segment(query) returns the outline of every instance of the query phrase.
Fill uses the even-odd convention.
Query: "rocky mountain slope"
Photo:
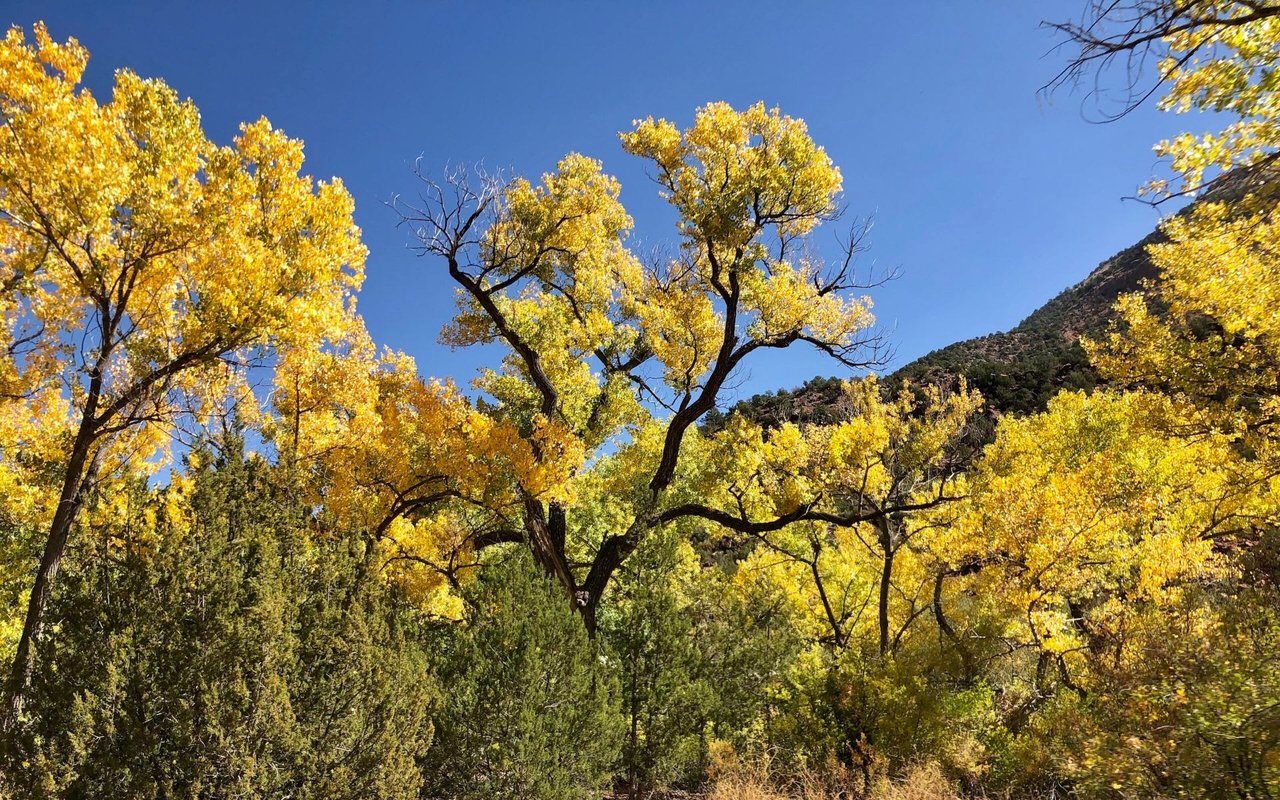
[[[1078,341],[1084,335],[1103,331],[1113,315],[1112,307],[1119,295],[1138,289],[1143,281],[1157,275],[1145,248],[1163,237],[1156,230],[1139,242],[1103,262],[1082,281],[1060,293],[1012,329],[950,344],[903,366],[884,380],[893,386],[906,379],[916,383],[950,381],[961,374],[985,396],[992,412],[1027,414],[1043,409],[1049,398],[1062,389],[1091,388],[1098,379]],[[796,389],[758,395],[735,404],[729,411],[741,411],[770,426],[786,422],[830,423],[843,417],[841,381],[820,376]],[[710,426],[715,427],[719,420],[711,419]]]
[[[903,366],[884,379],[885,385],[898,386],[902,381],[951,383],[961,374],[986,397],[990,419],[1005,413],[1026,414],[1043,410],[1050,398],[1062,389],[1091,389],[1099,380],[1078,340],[1083,336],[1103,332],[1114,315],[1113,307],[1119,295],[1140,289],[1144,281],[1158,276],[1146,248],[1165,239],[1157,228],[1140,241],[1102,262],[1083,280],[1054,297],[1012,329],[950,344]],[[731,407],[727,412],[708,415],[707,428],[714,429],[735,410],[746,413],[766,425],[776,426],[784,422],[830,423],[847,417],[848,409],[844,407],[842,383],[839,379],[818,377],[797,388],[754,396]],[[1280,171],[1269,163],[1236,170],[1208,183],[1197,200],[1177,213],[1186,214],[1201,203],[1238,201],[1247,197],[1255,211],[1280,202]]]

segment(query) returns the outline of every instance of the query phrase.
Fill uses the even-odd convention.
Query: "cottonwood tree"
[[[1280,472],[1280,320],[1276,313],[1280,290],[1275,277],[1280,269],[1276,248],[1280,240],[1280,206],[1255,210],[1232,203],[1208,203],[1170,220],[1163,226],[1169,241],[1150,246],[1148,251],[1160,277],[1142,292],[1122,296],[1117,303],[1118,319],[1099,340],[1086,343],[1102,374],[1118,383],[1156,388],[1185,402],[1187,408],[1178,426],[1185,432],[1231,430],[1255,461],[1271,461]]]
[[[272,414],[262,428],[284,462],[295,469],[311,504],[325,509],[328,522],[363,538],[362,570],[379,570],[404,589],[427,611],[456,618],[461,613],[462,587],[481,565],[476,553],[489,542],[507,538],[503,525],[520,503],[516,485],[541,495],[563,483],[563,477],[536,463],[531,448],[512,424],[487,416],[450,382],[422,378],[408,355],[377,349],[363,328],[353,328],[343,340],[319,349],[295,350],[276,367]]]
[[[820,497],[830,519],[815,519],[755,535],[768,560],[790,562],[795,588],[825,621],[824,641],[836,649],[846,648],[861,632],[860,621],[875,616],[871,630],[880,657],[892,654],[912,624],[933,608],[930,594],[939,560],[928,553],[927,540],[950,519],[939,511],[964,497],[963,470],[972,455],[967,435],[981,405],[982,397],[962,383],[955,392],[928,385],[914,392],[905,384],[896,396],[884,398],[884,387],[873,377],[846,384],[851,419],[833,426],[785,426],[766,440],[750,423],[735,419],[729,426],[760,440],[754,449],[765,455],[748,479],[764,489],[796,494],[804,503]]]
[[[683,131],[667,120],[646,119],[621,137],[625,150],[647,160],[666,200],[678,211],[679,248],[664,263],[644,264],[626,245],[632,222],[619,200],[620,185],[592,159],[570,154],[538,183],[454,173],[441,183],[428,181],[417,204],[397,204],[425,254],[438,262],[458,288],[459,312],[441,338],[453,347],[497,343],[505,353],[502,364],[478,377],[486,414],[514,426],[543,470],[565,478],[541,490],[519,484],[520,505],[486,541],[523,541],[581,611],[588,630],[594,630],[596,609],[615,570],[652,529],[685,517],[700,517],[744,532],[806,519],[810,506],[759,518],[695,502],[674,502],[686,442],[739,368],[759,351],[808,344],[848,367],[866,367],[880,358],[868,300],[848,295],[859,286],[854,272],[855,236],[835,262],[824,261],[810,241],[816,227],[839,216],[840,172],[809,136],[804,123],[758,104],[740,112],[716,102],[698,110],[693,125]],[[646,442],[627,451],[645,487],[616,528],[573,553],[574,474],[620,436]]]
[[[1196,586],[1229,577],[1230,561],[1217,546],[1264,522],[1275,508],[1274,490],[1252,479],[1253,469],[1234,451],[1231,434],[1221,432],[1188,438],[1169,435],[1184,407],[1154,393],[1060,393],[1042,415],[1003,421],[971,478],[971,492],[954,530],[957,557],[980,558],[986,566],[967,580],[980,592],[1006,606],[1009,619],[1022,618],[1023,634],[1040,660],[1030,699],[1035,704],[1047,698],[1052,677],[1083,696],[1093,690],[1098,665],[1119,665],[1143,659],[1130,637],[1145,615],[1164,616]]]
[[[1081,49],[1064,75],[1103,70],[1118,58],[1126,58],[1132,75],[1139,65],[1133,59],[1148,55],[1158,61],[1157,82],[1146,94],[1167,86],[1159,107],[1175,111],[1213,111],[1228,121],[1220,129],[1201,134],[1183,132],[1156,145],[1174,173],[1174,181],[1156,180],[1144,187],[1157,201],[1196,192],[1202,200],[1184,213],[1170,217],[1161,228],[1167,240],[1148,246],[1148,253],[1160,276],[1141,291],[1123,296],[1117,305],[1119,319],[1103,337],[1085,345],[1101,374],[1113,383],[1157,389],[1183,404],[1173,432],[1183,435],[1228,432],[1251,463],[1248,480],[1256,487],[1280,472],[1280,437],[1275,422],[1280,414],[1280,327],[1277,316],[1277,242],[1280,238],[1279,181],[1275,161],[1280,149],[1280,4],[1271,0],[1146,0],[1120,3],[1089,3],[1083,22],[1056,26]]]
[[[1094,76],[1096,93],[1105,93],[1108,76],[1120,72],[1121,103],[1109,118],[1122,116],[1167,86],[1157,105],[1163,110],[1218,112],[1235,119],[1220,130],[1199,135],[1184,133],[1156,144],[1156,152],[1169,161],[1181,184],[1172,188],[1167,180],[1154,180],[1145,189],[1158,199],[1199,191],[1209,176],[1243,166],[1272,164],[1280,138],[1280,115],[1276,101],[1277,55],[1275,26],[1280,16],[1280,3],[1273,0],[1128,0],[1121,2],[1090,0],[1078,21],[1045,23],[1064,38],[1063,46],[1076,48],[1076,54],[1045,88],[1051,89]]]
[[[266,357],[272,348],[302,347],[341,333],[352,324],[351,295],[362,279],[365,252],[352,219],[353,202],[339,180],[317,184],[302,173],[303,147],[262,120],[242,127],[232,146],[216,146],[204,136],[196,107],[162,83],[119,70],[110,102],[101,102],[79,83],[89,55],[74,39],[59,45],[37,24],[32,44],[14,27],[0,43],[0,305],[3,314],[0,388],[1,469],[7,482],[26,489],[5,498],[10,514],[44,533],[34,571],[8,687],[8,721],[17,719],[44,631],[45,609],[77,516],[88,495],[115,475],[157,469],[166,432],[186,414],[206,415],[220,403],[245,367]]]

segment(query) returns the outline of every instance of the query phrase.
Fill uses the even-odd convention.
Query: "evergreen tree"
[[[437,740],[426,757],[427,797],[457,800],[580,800],[607,783],[619,751],[619,718],[609,679],[586,634],[558,587],[523,553],[512,553],[508,561],[490,566],[469,590],[470,619],[443,642],[439,675],[443,696],[437,717]]]
[[[622,714],[626,725],[620,770],[629,798],[640,798],[678,778],[688,777],[700,760],[700,736],[707,710],[709,687],[697,678],[698,655],[693,638],[693,626],[687,607],[688,599],[680,590],[681,573],[695,574],[698,566],[689,547],[680,548],[677,539],[666,534],[656,538],[627,563],[611,597],[610,613],[602,619],[602,632],[619,677]]]
[[[431,740],[427,711],[432,686],[409,614],[382,584],[360,576],[358,549],[345,537],[316,529],[308,512],[294,501],[283,470],[244,453],[242,438],[232,435],[195,453],[192,464],[208,462],[160,493],[138,483],[125,495],[101,499],[85,524],[82,541],[49,610],[60,632],[38,676],[6,767],[17,796],[119,798],[411,798],[420,782],[415,760]]]

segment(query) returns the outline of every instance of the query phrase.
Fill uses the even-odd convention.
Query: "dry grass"
[[[751,765],[733,764],[721,768],[715,776],[707,800],[960,800],[961,795],[936,764],[928,763],[915,766],[900,780],[881,779],[874,782],[868,793],[863,794],[861,781],[848,774],[836,779],[814,773],[806,773],[783,782],[770,775],[768,763]]]
[[[930,762],[912,767],[901,781],[882,781],[873,788],[870,796],[871,800],[959,800],[961,796],[958,790],[944,775],[940,767],[935,763]]]

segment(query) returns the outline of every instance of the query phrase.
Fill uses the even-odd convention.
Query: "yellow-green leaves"
[[[273,352],[313,348],[323,341],[340,339],[356,325],[352,296],[362,281],[365,256],[349,195],[338,181],[317,184],[302,172],[302,146],[262,120],[243,127],[231,146],[217,146],[203,135],[196,106],[160,81],[119,70],[109,102],[101,102],[78,83],[89,56],[74,40],[59,46],[39,24],[32,44],[16,26],[0,42],[0,366],[1,476],[24,487],[0,499],[0,512],[49,526],[39,566],[36,546],[22,552],[36,573],[11,688],[16,709],[31,673],[34,641],[39,638],[45,606],[76,515],[94,487],[159,468],[173,423],[184,417],[202,422],[244,391],[243,370]],[[37,446],[48,433],[59,437],[56,449]]]
[[[721,102],[700,108],[691,127],[682,131],[669,122],[648,120],[622,136],[625,150],[655,162],[664,192],[681,216],[682,248],[674,255],[642,261],[626,247],[632,221],[619,201],[620,185],[593,159],[570,154],[538,182],[452,175],[445,186],[430,184],[426,208],[406,211],[425,253],[441,257],[458,286],[459,312],[441,340],[456,347],[499,342],[507,351],[500,368],[482,372],[474,385],[488,395],[485,411],[516,426],[538,460],[553,473],[570,477],[608,442],[635,435],[664,411],[672,413],[661,449],[646,452],[651,483],[665,488],[673,479],[686,431],[711,408],[730,374],[755,350],[810,344],[852,365],[871,320],[868,299],[850,297],[852,248],[828,265],[801,240],[835,212],[841,174],[809,136],[803,123],[758,104],[740,112]]]
[[[626,150],[653,161],[664,196],[679,211],[684,254],[645,286],[646,307],[641,309],[646,340],[664,365],[667,384],[680,393],[699,388],[715,363],[736,357],[739,337],[757,346],[780,347],[803,340],[837,351],[850,347],[872,322],[869,300],[843,294],[853,285],[845,271],[804,254],[801,239],[836,212],[842,177],[823,150],[812,141],[804,124],[760,103],[738,112],[725,103],[712,103],[699,110],[691,127],[682,131],[669,121],[646,119],[621,137]]]
[[[1251,3],[1212,2],[1196,3],[1186,10],[1192,18],[1220,19],[1213,24],[1191,25],[1165,38],[1169,52],[1160,65],[1161,74],[1170,82],[1170,90],[1160,102],[1161,108],[1182,113],[1193,110],[1225,113],[1237,119],[1219,131],[1200,134],[1185,133],[1159,143],[1155,152],[1170,159],[1172,168],[1182,176],[1182,190],[1196,190],[1205,180],[1205,172],[1258,163],[1272,154],[1280,143],[1280,75],[1276,45],[1280,37],[1280,25],[1274,16],[1257,19],[1244,19],[1255,14]],[[1167,187],[1158,181],[1152,188],[1162,192]]]
[[[105,105],[75,85],[87,55],[73,42],[55,46],[41,27],[33,48],[15,27],[0,46],[0,101],[5,121],[0,150],[0,188],[4,195],[5,335],[23,355],[6,363],[4,380],[17,395],[62,378],[85,383],[92,368],[104,377],[99,411],[145,399],[167,405],[151,389],[178,389],[207,404],[206,387],[220,388],[225,381],[209,378],[260,345],[301,346],[340,334],[349,324],[349,300],[362,278],[365,253],[352,219],[353,203],[339,182],[315,184],[302,173],[302,146],[262,121],[243,127],[233,146],[220,148],[204,138],[196,106],[159,81],[119,71],[111,101]],[[95,339],[79,358],[65,339],[83,327],[96,331]],[[147,409],[149,419],[168,411]]]
[[[741,278],[744,306],[755,314],[747,332],[758,341],[778,341],[790,336],[805,335],[822,342],[849,343],[870,327],[873,321],[870,298],[849,298],[833,292],[824,292],[819,269],[805,260],[794,266],[788,260],[769,263],[765,270],[750,270]]]
[[[700,386],[700,380],[720,354],[725,320],[710,297],[692,274],[686,273],[665,281],[651,276],[646,280],[643,291],[645,302],[637,304],[636,315],[641,324],[645,344],[664,367],[664,380],[668,386],[680,392],[691,392]]]
[[[1280,363],[1280,249],[1280,211],[1274,208],[1259,211],[1241,210],[1218,203],[1197,207],[1188,215],[1170,219],[1164,227],[1170,241],[1151,246],[1149,253],[1160,271],[1160,279],[1148,291],[1158,306],[1137,295],[1123,298],[1118,306],[1120,320],[1103,341],[1088,346],[1102,373],[1124,383],[1149,385],[1171,390],[1194,404],[1186,410],[1182,425],[1233,431],[1246,438],[1259,455],[1274,454],[1277,437],[1273,420],[1280,409],[1280,388],[1273,377]]]
[[[669,201],[680,211],[682,232],[696,247],[711,242],[728,249],[746,246],[764,226],[776,225],[780,236],[791,237],[808,233],[822,218],[835,210],[835,197],[841,188],[841,175],[824,151],[809,136],[805,124],[758,103],[739,113],[723,101],[699,109],[692,127],[682,132],[671,122],[649,118],[636,124],[634,131],[621,135],[626,150],[655,162]]]
[[[521,177],[504,186],[492,200],[492,220],[479,239],[477,274],[472,291],[459,291],[460,314],[442,336],[444,343],[460,346],[492,341],[521,342],[500,372],[483,375],[478,384],[502,403],[505,414],[531,430],[535,413],[554,413],[558,423],[595,445],[616,428],[635,417],[614,383],[590,367],[597,353],[627,353],[638,339],[625,311],[641,288],[640,266],[624,244],[632,222],[619,201],[618,181],[602,172],[600,162],[578,155],[569,155],[536,186]],[[542,393],[555,393],[555,409],[544,407]]]
[[[848,383],[847,394],[851,408],[849,421],[832,426],[829,433],[832,486],[881,497],[896,488],[907,493],[927,484],[938,474],[954,474],[964,461],[957,449],[982,403],[981,395],[971,390],[962,382],[957,391],[944,391],[934,384],[916,388],[904,384],[895,396],[883,397],[884,388],[875,378]]]
[[[1169,603],[1186,583],[1218,574],[1226,565],[1213,553],[1213,540],[1255,517],[1263,509],[1258,500],[1237,490],[1231,441],[1223,435],[1184,440],[1165,434],[1177,406],[1152,394],[1064,393],[1054,399],[1045,413],[1022,420],[1004,420],[972,479],[972,495],[960,524],[972,557],[986,557],[1002,565],[998,578],[1002,600],[1024,610],[1034,638],[1059,651],[1080,646],[1082,629],[1100,637],[1124,625],[1124,615],[1136,611],[1136,603]],[[1082,607],[1089,618],[1078,619]]]

